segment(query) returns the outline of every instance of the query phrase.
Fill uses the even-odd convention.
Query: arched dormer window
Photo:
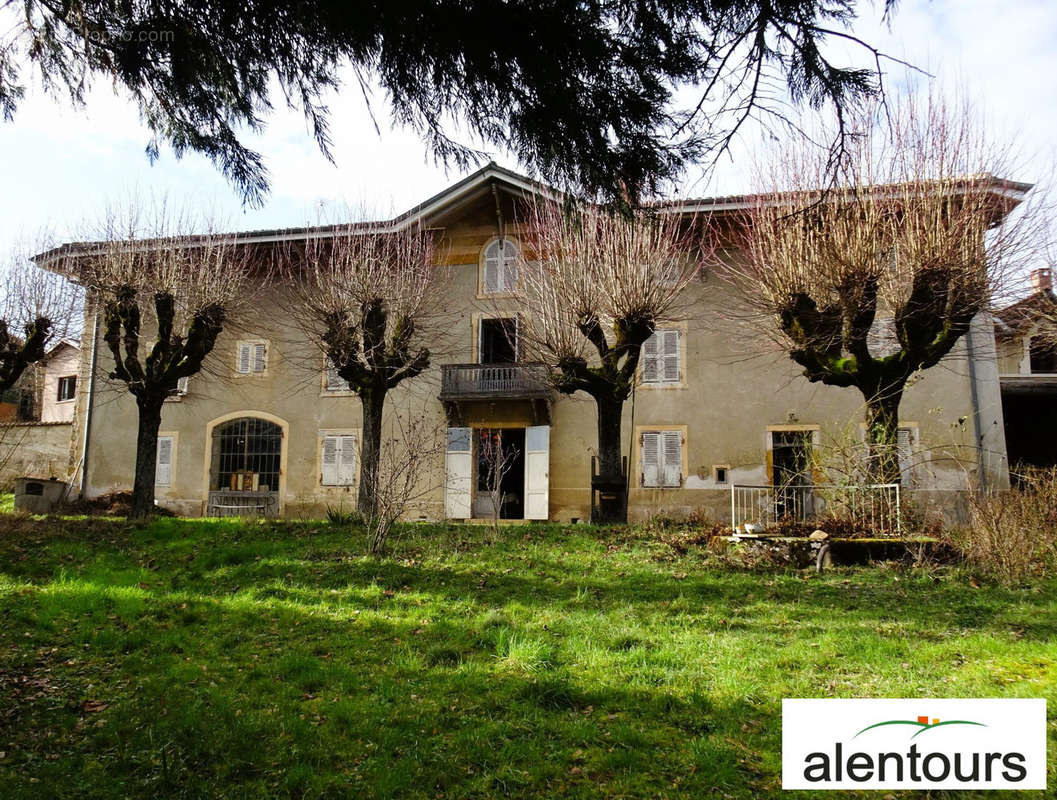
[[[516,291],[518,284],[518,271],[519,249],[517,244],[514,240],[505,237],[501,239],[495,239],[485,247],[482,256],[482,262],[480,287],[482,295],[508,294]]]

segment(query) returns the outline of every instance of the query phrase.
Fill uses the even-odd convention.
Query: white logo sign
[[[1033,790],[1046,789],[1046,701],[1042,699],[784,699],[782,714],[783,789],[1014,789]]]

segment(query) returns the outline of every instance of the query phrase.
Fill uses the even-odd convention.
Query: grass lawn
[[[365,797],[807,797],[780,791],[780,699],[787,696],[1040,696],[1049,699],[1050,783],[1057,758],[1057,580],[1018,589],[972,588],[966,572],[914,570],[891,566],[813,572],[773,569],[752,572],[725,567],[694,547],[683,555],[647,535],[582,527],[510,527],[492,544],[484,527],[412,526],[387,558],[365,558],[360,535],[321,524],[162,520],[143,528],[105,520],[30,521],[0,517],[0,798]]]

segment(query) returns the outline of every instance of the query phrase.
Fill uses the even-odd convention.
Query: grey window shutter
[[[189,376],[185,376],[178,379],[177,385],[176,394],[181,396],[187,394],[188,390],[189,380]]]

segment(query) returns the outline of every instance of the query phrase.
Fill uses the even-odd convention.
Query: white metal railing
[[[851,520],[859,528],[882,535],[901,534],[900,484],[892,483],[856,486],[810,485],[731,485],[730,505],[731,513],[731,526],[735,531],[748,522],[761,530],[771,527],[785,518],[802,523],[817,521],[826,517]]]

